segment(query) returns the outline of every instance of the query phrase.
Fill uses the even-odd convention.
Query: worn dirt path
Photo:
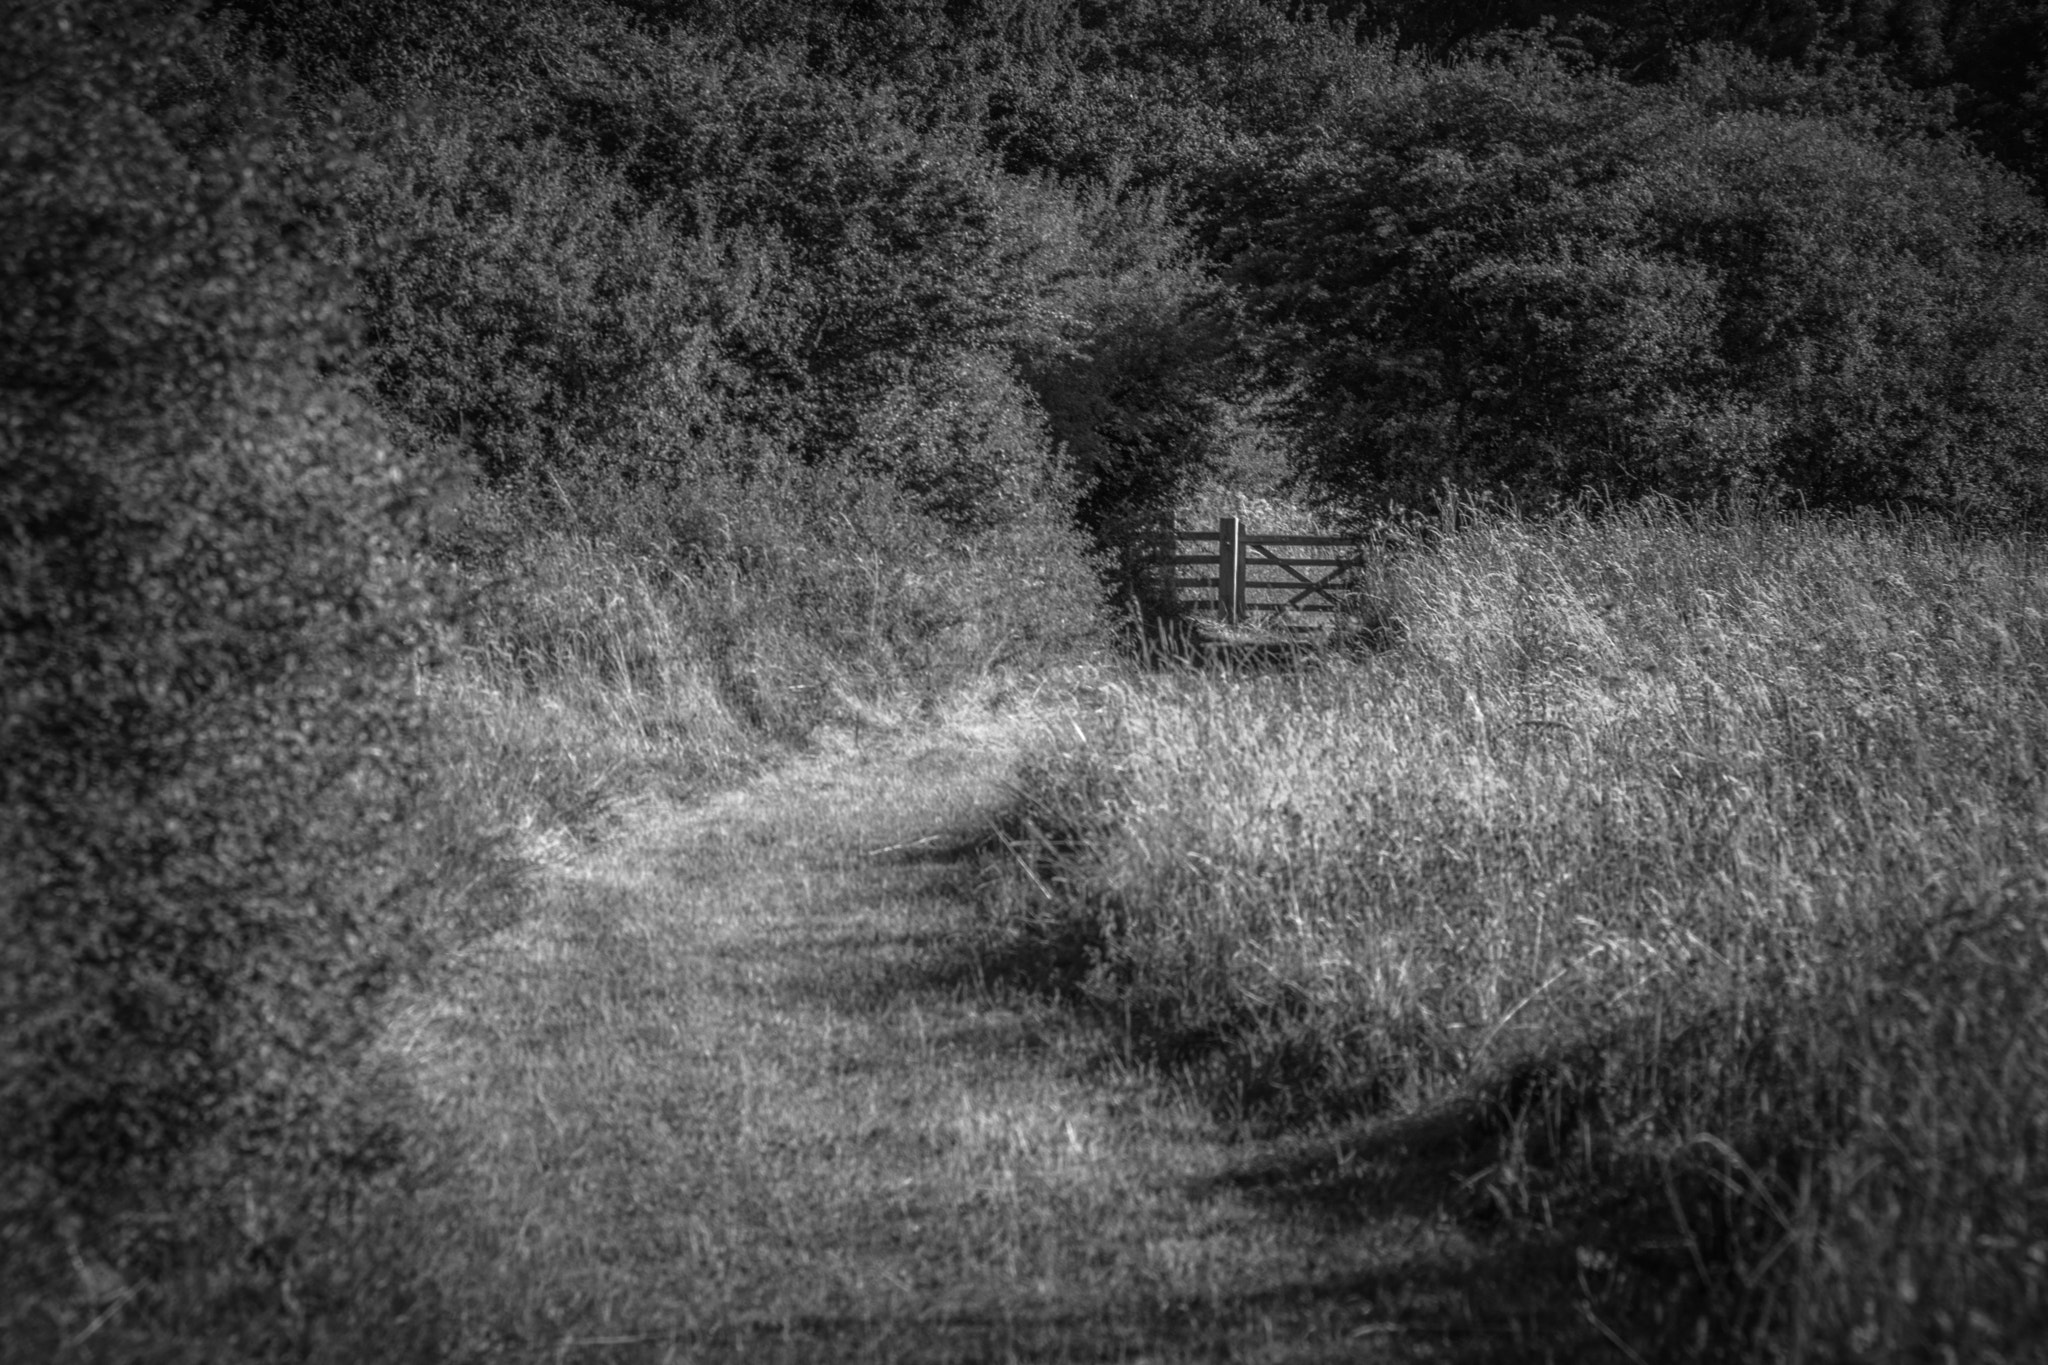
[[[454,981],[406,1014],[393,1040],[459,1153],[433,1191],[434,1262],[454,1291],[468,1349],[503,1359],[829,1361],[1541,1359],[1551,1351],[1503,1338],[1484,1299],[1500,1270],[1439,1211],[1450,1172],[1419,1143],[1332,1133],[1279,1145],[1227,1140],[1200,1106],[1118,1060],[1106,1029],[1018,986],[979,977],[956,929],[985,889],[960,842],[997,803],[1028,723],[960,724],[795,763],[700,805],[648,804],[631,812],[617,837],[554,876],[540,914],[471,954]]]

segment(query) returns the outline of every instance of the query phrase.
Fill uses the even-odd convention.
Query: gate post
[[[1224,516],[1219,519],[1218,566],[1218,599],[1221,615],[1225,621],[1234,623],[1239,620],[1244,608],[1245,563],[1243,527],[1239,517]]]

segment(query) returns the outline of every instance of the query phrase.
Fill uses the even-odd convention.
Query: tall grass
[[[961,538],[871,486],[838,501],[809,490],[650,496],[633,505],[563,496],[553,507],[480,498],[449,544],[476,585],[477,603],[448,666],[426,681],[441,706],[450,764],[499,826],[544,857],[568,840],[599,833],[616,803],[652,791],[684,796],[786,751],[894,725],[933,708],[947,695],[1087,649],[1098,628],[1095,579],[1074,531],[1031,522]]]
[[[1011,829],[1025,870],[1005,896],[1002,932],[1085,968],[1084,984],[1159,1054],[1188,1061],[1230,1102],[1269,1121],[1473,1101],[1499,1137],[1483,1187],[1507,1213],[1577,1208],[1599,1284],[1580,1283],[1589,1307],[1629,1322],[1647,1350],[1833,1359],[2010,1354],[2048,1323],[2048,1211],[2034,1173],[2048,1153],[2048,817],[2040,759],[2048,749],[2048,568],[2031,545],[1911,521],[1639,510],[1535,520],[1465,508],[1456,529],[1385,533],[1375,581],[1405,641],[1379,658],[1282,679],[1191,678],[1126,697],[1076,749],[1045,755],[1026,778]]]
[[[591,540],[561,536],[521,546],[503,581],[491,590],[447,667],[424,681],[440,710],[450,766],[474,801],[533,858],[547,862],[575,840],[599,835],[617,802],[647,789],[684,789],[744,766],[760,753],[762,740],[720,693],[708,654],[693,637],[689,586],[665,585],[642,565]]]

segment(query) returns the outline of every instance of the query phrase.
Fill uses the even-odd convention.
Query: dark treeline
[[[1545,499],[1599,485],[1690,496],[1735,486],[1816,503],[1905,503],[1978,517],[2028,513],[2036,495],[2039,245],[2026,79],[1988,61],[2021,61],[2033,21],[2016,6],[1653,6],[1384,5],[1292,13],[1246,0],[1114,5],[1058,3],[774,5],[310,6],[249,1],[218,15],[227,52],[296,73],[293,108],[337,120],[369,156],[334,186],[328,211],[355,261],[368,325],[365,364],[388,415],[492,477],[752,478],[763,461],[856,462],[946,519],[999,517],[1057,485],[1080,497],[1083,524],[1103,535],[1249,448],[1290,447],[1324,492],[1359,507],[1410,499],[1448,479]]]
[[[1587,493],[1898,506],[1983,524],[2035,519],[2048,489],[2048,226],[2039,203],[2043,7],[2014,0],[1666,5],[1383,2],[1318,10],[1247,0],[789,0],[214,0],[15,0],[0,13],[0,912],[3,916],[0,1230],[24,1314],[71,1332],[99,1311],[71,1279],[96,1257],[143,1281],[169,1263],[163,1211],[258,1158],[358,1171],[372,1140],[336,1117],[333,1078],[361,1057],[389,989],[491,915],[451,906],[447,886],[494,887],[488,838],[437,795],[433,720],[416,684],[490,583],[517,607],[523,547],[569,531],[741,601],[799,603],[864,582],[891,593],[791,621],[812,667],[884,682],[1058,648],[1100,599],[1100,551],[1205,481],[1282,477],[1360,517],[1459,487],[1543,504]],[[763,667],[740,605],[703,638],[726,701],[765,732],[801,734],[829,689]]]

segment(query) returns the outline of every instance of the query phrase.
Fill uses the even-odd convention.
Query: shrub
[[[420,440],[455,442],[491,480],[577,476],[599,462],[654,408],[676,436],[716,447],[731,422],[732,393],[747,386],[719,348],[763,344],[753,328],[763,313],[760,258],[740,247],[680,240],[661,213],[644,207],[608,169],[552,141],[520,146],[487,119],[444,117],[385,132],[376,159],[359,164],[342,202],[357,249],[369,330],[368,368],[386,408]]]
[[[859,445],[870,465],[887,450],[930,464],[927,436],[897,441],[905,403],[937,402],[959,374],[1003,352],[1017,313],[1044,287],[1029,243],[1014,238],[1010,188],[959,138],[905,127],[890,94],[806,74],[775,56],[720,52],[679,36],[659,52],[658,72],[617,57],[543,118],[510,92],[491,110],[442,111],[383,132],[373,162],[354,178],[344,210],[362,257],[373,372],[384,401],[423,437],[464,445],[491,481],[581,477],[600,465],[623,477],[746,472],[780,462],[821,463]],[[906,488],[930,485],[931,468],[905,467]]]
[[[856,461],[903,488],[919,511],[961,531],[983,531],[1022,520],[1044,507],[1067,512],[1066,480],[1058,469],[1042,411],[1005,356],[983,352],[964,352],[940,359],[884,393],[863,415],[854,452]]]
[[[1857,115],[1804,112],[1833,96],[1818,83],[1711,53],[1673,86],[1635,88],[1524,45],[1502,57],[1435,67],[1387,58],[1327,127],[1268,141],[1232,165],[1207,202],[1216,249],[1270,333],[1276,363],[1304,386],[1300,408],[1323,482],[1352,501],[1421,503],[1442,479],[1546,500],[1593,485],[1694,496],[1745,486],[1830,504],[1908,503],[1982,516],[2027,512],[2041,503],[2044,412],[2037,398],[2048,346],[2039,290],[2042,219],[2015,183],[1955,142],[1921,137]]]
[[[7,139],[0,153],[0,306],[6,309],[0,360],[0,649],[0,800],[0,1146],[10,1178],[0,1200],[8,1263],[76,1235],[118,1265],[131,1258],[137,1206],[189,1212],[194,1153],[283,1162],[358,1157],[330,1105],[367,1038],[376,1002],[430,944],[416,860],[433,856],[421,817],[429,791],[413,670],[435,614],[406,547],[418,488],[332,376],[350,333],[338,275],[293,211],[318,185],[280,163],[257,91],[196,111],[171,98],[209,54],[201,36],[126,5],[66,3],[9,12],[0,45]]]

